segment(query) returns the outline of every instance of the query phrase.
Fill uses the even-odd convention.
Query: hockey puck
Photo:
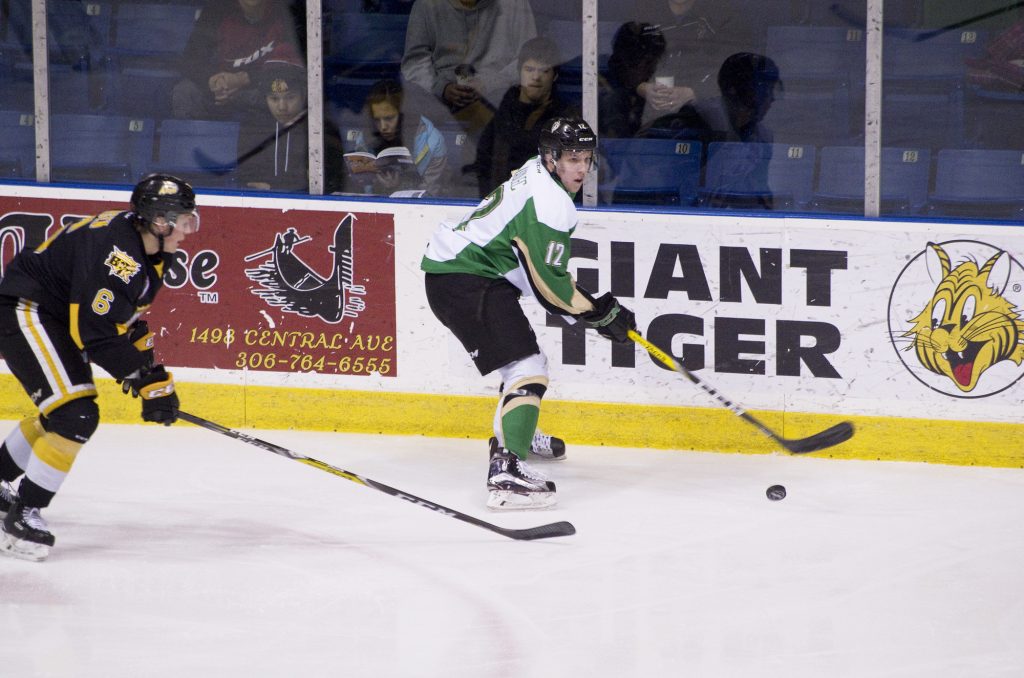
[[[778,501],[784,499],[786,496],[786,490],[784,486],[780,485],[772,485],[766,491],[766,495],[769,500],[774,501]]]

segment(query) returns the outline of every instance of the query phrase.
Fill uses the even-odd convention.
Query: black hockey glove
[[[148,323],[144,320],[139,319],[130,326],[127,335],[129,340],[138,351],[143,354],[144,364],[139,372],[145,372],[152,369],[155,362],[154,347],[154,334],[149,330]],[[128,394],[132,387],[127,380],[117,380],[120,385],[124,394]],[[134,397],[138,397],[138,393],[133,393]]]
[[[177,420],[180,402],[175,389],[172,375],[166,371],[162,365],[157,365],[148,370],[142,370],[138,376],[130,376],[125,379],[123,389],[127,384],[126,393],[130,390],[133,397],[142,397],[142,420],[162,424],[169,426]]]
[[[618,303],[617,299],[609,293],[605,294],[593,300],[594,306],[593,310],[583,313],[579,316],[589,327],[594,329],[603,336],[618,343],[625,343],[629,341],[628,330],[636,330],[635,316],[633,312]]]

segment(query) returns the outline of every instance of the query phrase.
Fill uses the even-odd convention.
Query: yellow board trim
[[[261,387],[177,382],[183,409],[231,428],[317,430],[480,439],[482,447],[491,434],[495,398],[344,390]],[[808,455],[825,458],[923,462],[1000,467],[1024,468],[1024,424],[935,420],[906,418],[752,411],[761,421],[787,438],[805,437],[843,420],[851,421],[857,430],[853,438],[839,446]],[[725,409],[563,401],[545,398],[541,411],[541,428],[567,440],[571,444],[763,454],[777,451],[769,439]],[[99,380],[98,387],[104,423],[140,423],[140,401],[123,395],[113,380]],[[0,418],[18,420],[33,407],[12,375],[0,375]]]

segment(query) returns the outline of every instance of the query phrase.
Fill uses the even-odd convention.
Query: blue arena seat
[[[445,189],[445,193],[448,197],[457,198],[477,198],[479,193],[479,187],[476,174],[471,169],[476,160],[477,142],[456,123],[438,124],[438,130],[444,138],[448,162],[450,180]]]
[[[966,92],[965,101],[964,124],[965,147],[996,149],[1024,149],[1024,125],[1021,121],[1020,113],[1024,108],[1024,92],[1009,92],[989,90],[977,87],[969,87]]]
[[[51,119],[50,145],[51,149],[51,175],[54,181],[86,181],[116,183],[133,183],[141,176],[149,172],[152,165],[155,133],[155,125],[153,119],[135,119],[124,116],[114,116],[83,114],[54,114]]]
[[[330,75],[344,77],[361,77],[373,80],[397,77],[405,47],[405,38],[408,16],[402,14],[360,13],[332,13],[329,26],[325,28],[326,35],[324,56],[325,66]]]
[[[103,108],[103,101],[100,97],[101,91],[94,81],[93,74],[88,70],[78,70],[64,65],[50,64],[49,69],[49,97],[51,105],[50,109],[51,113],[75,112],[80,113],[93,112]],[[92,96],[95,91],[96,97]]]
[[[952,30],[887,30],[884,35],[883,50],[883,77],[885,86],[888,92],[907,90],[918,92],[925,90],[947,91],[962,88],[966,71],[965,59],[980,55],[989,36],[983,31],[964,29]]]
[[[114,93],[110,98],[110,106],[118,114],[134,116],[161,118],[171,114],[171,93],[175,84],[182,76],[175,70],[161,67],[129,66],[110,72],[108,81]]]
[[[601,174],[598,189],[604,194],[611,194],[613,204],[694,205],[700,180],[702,144],[696,141],[683,141],[667,139],[602,139],[599,156],[606,161],[608,171]]]
[[[938,216],[959,216],[1010,219],[1020,219],[1024,214],[1024,151],[1016,150],[944,149],[937,153],[935,176],[935,188],[929,199],[929,213]]]
[[[911,215],[920,213],[927,202],[931,170],[931,153],[928,149],[904,148],[883,148],[881,162],[881,209],[884,214],[895,215]],[[813,203],[817,211],[863,214],[865,190],[864,183],[865,152],[862,146],[826,147],[820,150],[818,178]]]
[[[148,57],[162,60],[174,60],[183,53],[198,16],[199,8],[192,4],[148,2],[120,2],[117,6],[113,27],[113,52],[119,56]]]
[[[119,2],[114,13],[112,43],[108,52],[106,81],[111,91],[109,97],[110,107],[116,114],[161,118],[170,114],[170,92],[179,78],[180,61],[197,19],[200,7],[195,4],[180,2]]]
[[[210,187],[229,187],[235,185],[238,153],[239,122],[168,119],[160,123],[158,129],[158,149],[154,166],[164,171],[181,176],[195,185]]]
[[[95,68],[102,60],[111,43],[113,20],[113,2],[106,0],[47,0],[47,19],[50,38],[56,41],[56,45],[50,45],[51,52],[81,49],[80,45],[86,46],[91,64]]]
[[[48,58],[51,63],[74,65],[81,70],[88,67],[90,61],[98,62],[110,40],[110,3],[103,0],[47,0],[47,34]],[[32,10],[30,0],[11,0],[0,4],[0,51],[16,62],[32,63]]]
[[[964,126],[965,117],[963,91],[958,89],[943,92],[897,93],[887,94],[883,97],[882,112],[882,143],[886,146],[921,147],[935,149],[946,147],[960,147],[965,139]]]
[[[863,29],[858,27],[770,26],[766,30],[766,55],[774,60],[779,69],[781,77],[787,88],[798,82],[836,84],[862,81],[865,67],[865,46]]]
[[[4,139],[0,147],[0,175],[5,179],[31,179],[35,177],[35,139],[34,116],[31,112],[23,111],[0,110],[0,138]]]
[[[813,146],[801,145],[733,142],[714,142],[709,145],[704,185],[701,191],[701,204],[710,207],[752,209],[800,210],[806,206],[812,196],[815,168],[816,150]]]
[[[366,98],[373,86],[379,80],[375,76],[354,76],[330,75],[325,77],[325,101],[334,109],[339,111],[345,110],[361,118]]]
[[[861,136],[861,131],[854,128],[852,115],[855,107],[851,100],[849,87],[845,84],[806,88],[792,87],[786,82],[784,73],[782,77],[786,89],[779,94],[766,115],[763,123],[773,134],[774,141],[782,143],[809,144],[820,147],[827,145],[849,145]]]

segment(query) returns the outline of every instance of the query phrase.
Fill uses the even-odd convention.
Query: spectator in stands
[[[638,136],[661,136],[673,130],[683,131],[706,144],[715,141],[735,141],[757,143],[771,143],[773,139],[772,131],[763,125],[763,121],[783,86],[778,67],[770,57],[748,52],[741,52],[728,56],[719,69],[716,80],[720,96],[691,102],[678,111],[656,119],[639,131]]]
[[[504,181],[530,158],[538,154],[538,144],[543,123],[554,117],[580,117],[578,107],[567,102],[559,96],[556,87],[560,59],[556,45],[547,38],[539,37],[526,42],[518,54],[519,82],[507,91],[494,117],[484,130],[478,146],[475,165],[481,197],[485,196]]]
[[[758,54],[741,51],[726,58],[718,72],[717,81],[721,96],[692,102],[683,107],[680,111],[658,119],[640,131],[639,136],[677,136],[691,138],[701,141],[706,149],[710,143],[724,141],[757,144],[772,144],[773,133],[762,124],[776,97],[783,87],[778,67],[771,58]],[[766,146],[752,147],[747,159],[735,165],[731,171],[732,180],[725,190],[738,194],[747,194],[756,204],[748,206],[772,209],[773,202],[768,183],[768,164],[771,158]],[[723,196],[708,196],[711,203],[726,201]]]
[[[684,105],[693,101],[716,96],[715,75],[724,58],[736,52],[760,50],[761,45],[756,43],[751,8],[732,0],[639,0],[636,9],[637,20],[652,25],[665,39],[665,50],[654,69],[636,88],[637,94],[645,100],[644,122],[678,110]]]
[[[264,98],[258,87],[257,79],[260,66],[272,59],[299,62],[301,52],[297,40],[297,29],[289,6],[282,0],[210,0],[204,7],[191,36],[182,59],[182,78],[172,89],[172,111],[175,117],[197,119],[223,119],[240,121],[254,112],[265,108]]]
[[[535,21],[529,0],[416,0],[411,10],[401,70],[405,79],[432,93],[444,103],[474,141],[491,118],[506,89],[516,82],[516,58],[521,46],[537,34]]]
[[[275,60],[264,63],[258,76],[259,88],[264,99],[264,109],[246,118],[241,127],[239,143],[239,177],[245,187],[268,191],[309,192],[308,159],[308,128],[306,88],[307,74],[302,66],[292,62]],[[324,131],[324,193],[340,190],[342,146],[339,130],[332,122],[325,120]]]
[[[405,181],[394,172],[379,172],[374,192],[388,194],[395,190],[415,188],[424,190],[429,195],[443,195],[449,175],[446,142],[432,121],[417,112],[427,107],[419,105],[415,85],[403,87],[397,80],[386,79],[378,82],[371,88],[366,100],[365,109],[370,122],[370,133],[357,132],[354,144],[356,150],[378,154],[386,148],[405,147],[409,149],[418,178],[415,186],[408,186]]]
[[[666,44],[664,37],[652,24],[629,22],[620,27],[614,36],[612,53],[609,58],[607,78],[602,78],[599,84],[600,135],[615,138],[626,138],[634,136],[640,128],[646,101],[639,91],[640,86],[649,82],[659,61],[664,53]]]

